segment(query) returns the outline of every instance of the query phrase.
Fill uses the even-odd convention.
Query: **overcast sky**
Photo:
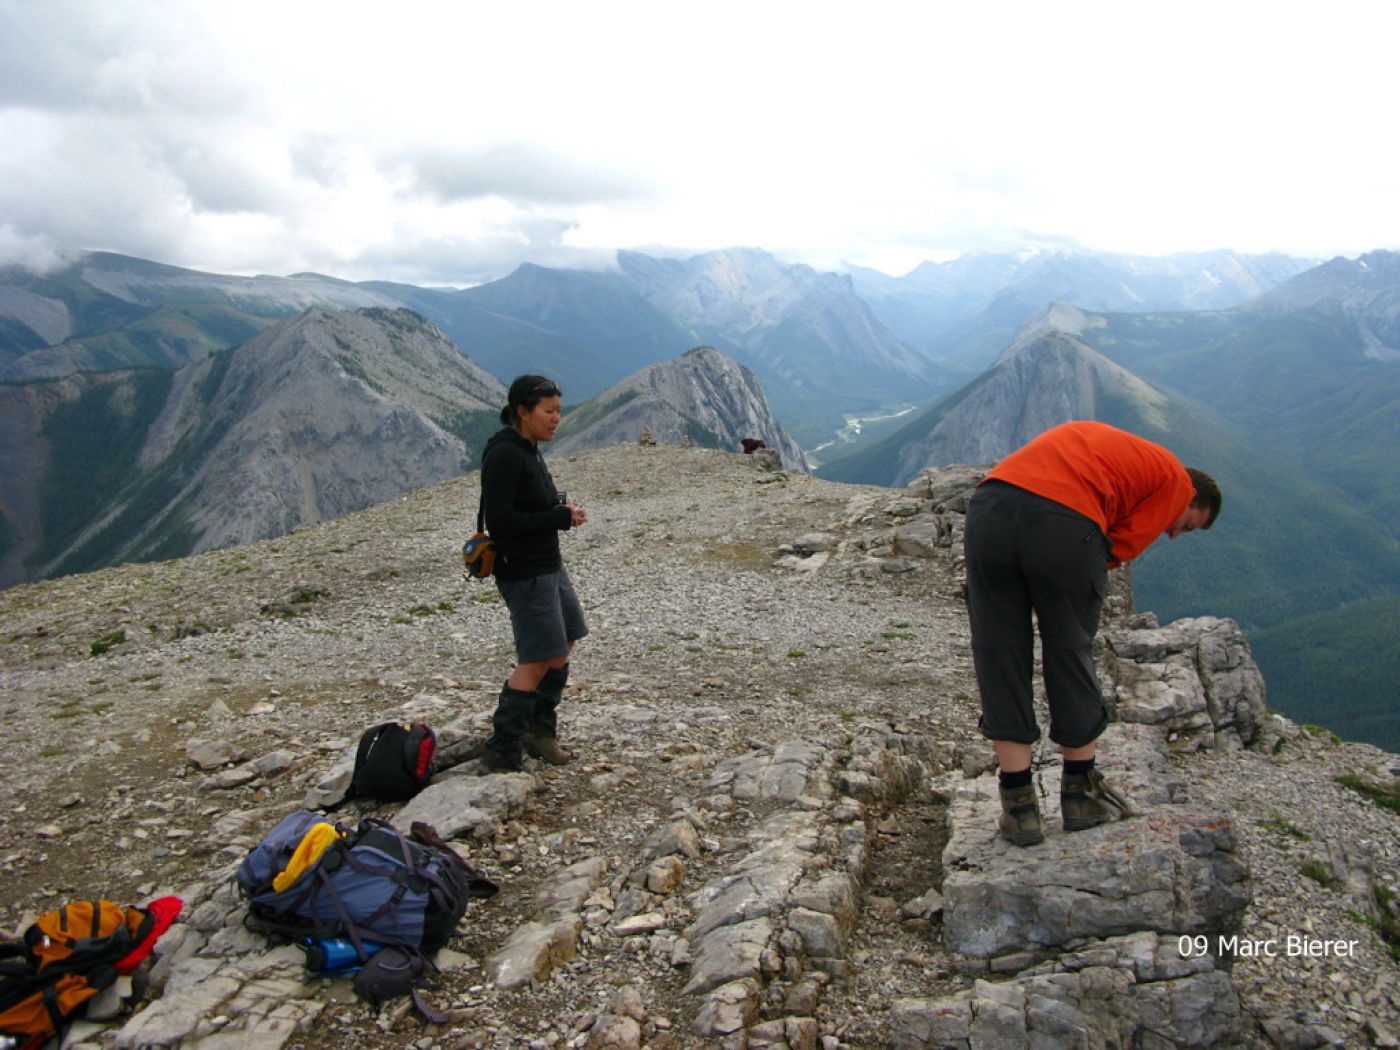
[[[1385,2],[982,2],[578,2],[402,3],[295,0],[0,0],[0,260],[42,264],[75,249],[106,249],[204,270],[243,274],[315,271],[348,278],[463,285],[503,275],[525,260],[553,266],[605,266],[619,247],[676,255],[744,244],[827,269],[848,261],[896,272],[973,250],[1067,246],[1146,254],[1226,248],[1321,257],[1400,247],[1400,147],[1394,67],[1400,4]]]

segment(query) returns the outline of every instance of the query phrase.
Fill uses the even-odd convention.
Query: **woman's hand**
[[[570,503],[565,505],[569,508],[571,515],[571,526],[576,527],[583,524],[587,521],[587,515],[584,509],[576,505]]]

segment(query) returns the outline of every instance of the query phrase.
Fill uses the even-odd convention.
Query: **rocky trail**
[[[512,661],[508,620],[492,586],[463,582],[456,553],[477,500],[474,474],[281,539],[169,563],[130,566],[0,592],[0,702],[11,743],[0,826],[5,929],[69,898],[99,895],[132,904],[173,892],[187,903],[127,1014],[73,1028],[71,1044],[87,1047],[689,1047],[1394,1046],[1400,1026],[1400,966],[1382,934],[1398,924],[1400,817],[1335,779],[1394,796],[1400,758],[1317,734],[1272,715],[1238,628],[1210,617],[1159,627],[1120,593],[1103,633],[1102,669],[1120,718],[1104,745],[1104,768],[1132,794],[1139,817],[1019,851],[995,840],[991,749],[975,733],[976,703],[959,578],[961,507],[976,472],[955,468],[896,491],[828,483],[725,452],[622,446],[552,460],[557,480],[591,515],[564,548],[594,633],[578,647],[560,726],[575,762],[489,778],[456,766],[406,806],[347,805],[337,818],[427,819],[502,892],[471,904],[427,997],[452,1020],[427,1028],[403,999],[377,1013],[354,996],[349,981],[307,977],[300,952],[249,932],[230,876],[248,850],[286,813],[330,797],[362,728],[393,718],[430,722],[447,742],[481,733]],[[1056,761],[1047,749],[1039,777],[1054,828]]]

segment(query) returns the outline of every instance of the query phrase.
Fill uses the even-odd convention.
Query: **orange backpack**
[[[178,914],[182,903],[176,898],[162,898],[147,908],[123,907],[106,900],[75,902],[44,914],[25,930],[21,942],[0,944],[0,1033],[33,1036],[38,1042],[62,1031],[68,1021],[83,1014],[88,1000],[113,983],[119,975],[130,973],[150,952],[157,938]]]

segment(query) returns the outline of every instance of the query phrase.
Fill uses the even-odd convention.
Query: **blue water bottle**
[[[309,938],[302,946],[305,953],[307,969],[314,972],[334,973],[361,967],[363,963],[356,950],[354,942],[348,938],[336,938],[315,940]],[[361,943],[368,958],[384,946],[380,943],[361,938]]]

